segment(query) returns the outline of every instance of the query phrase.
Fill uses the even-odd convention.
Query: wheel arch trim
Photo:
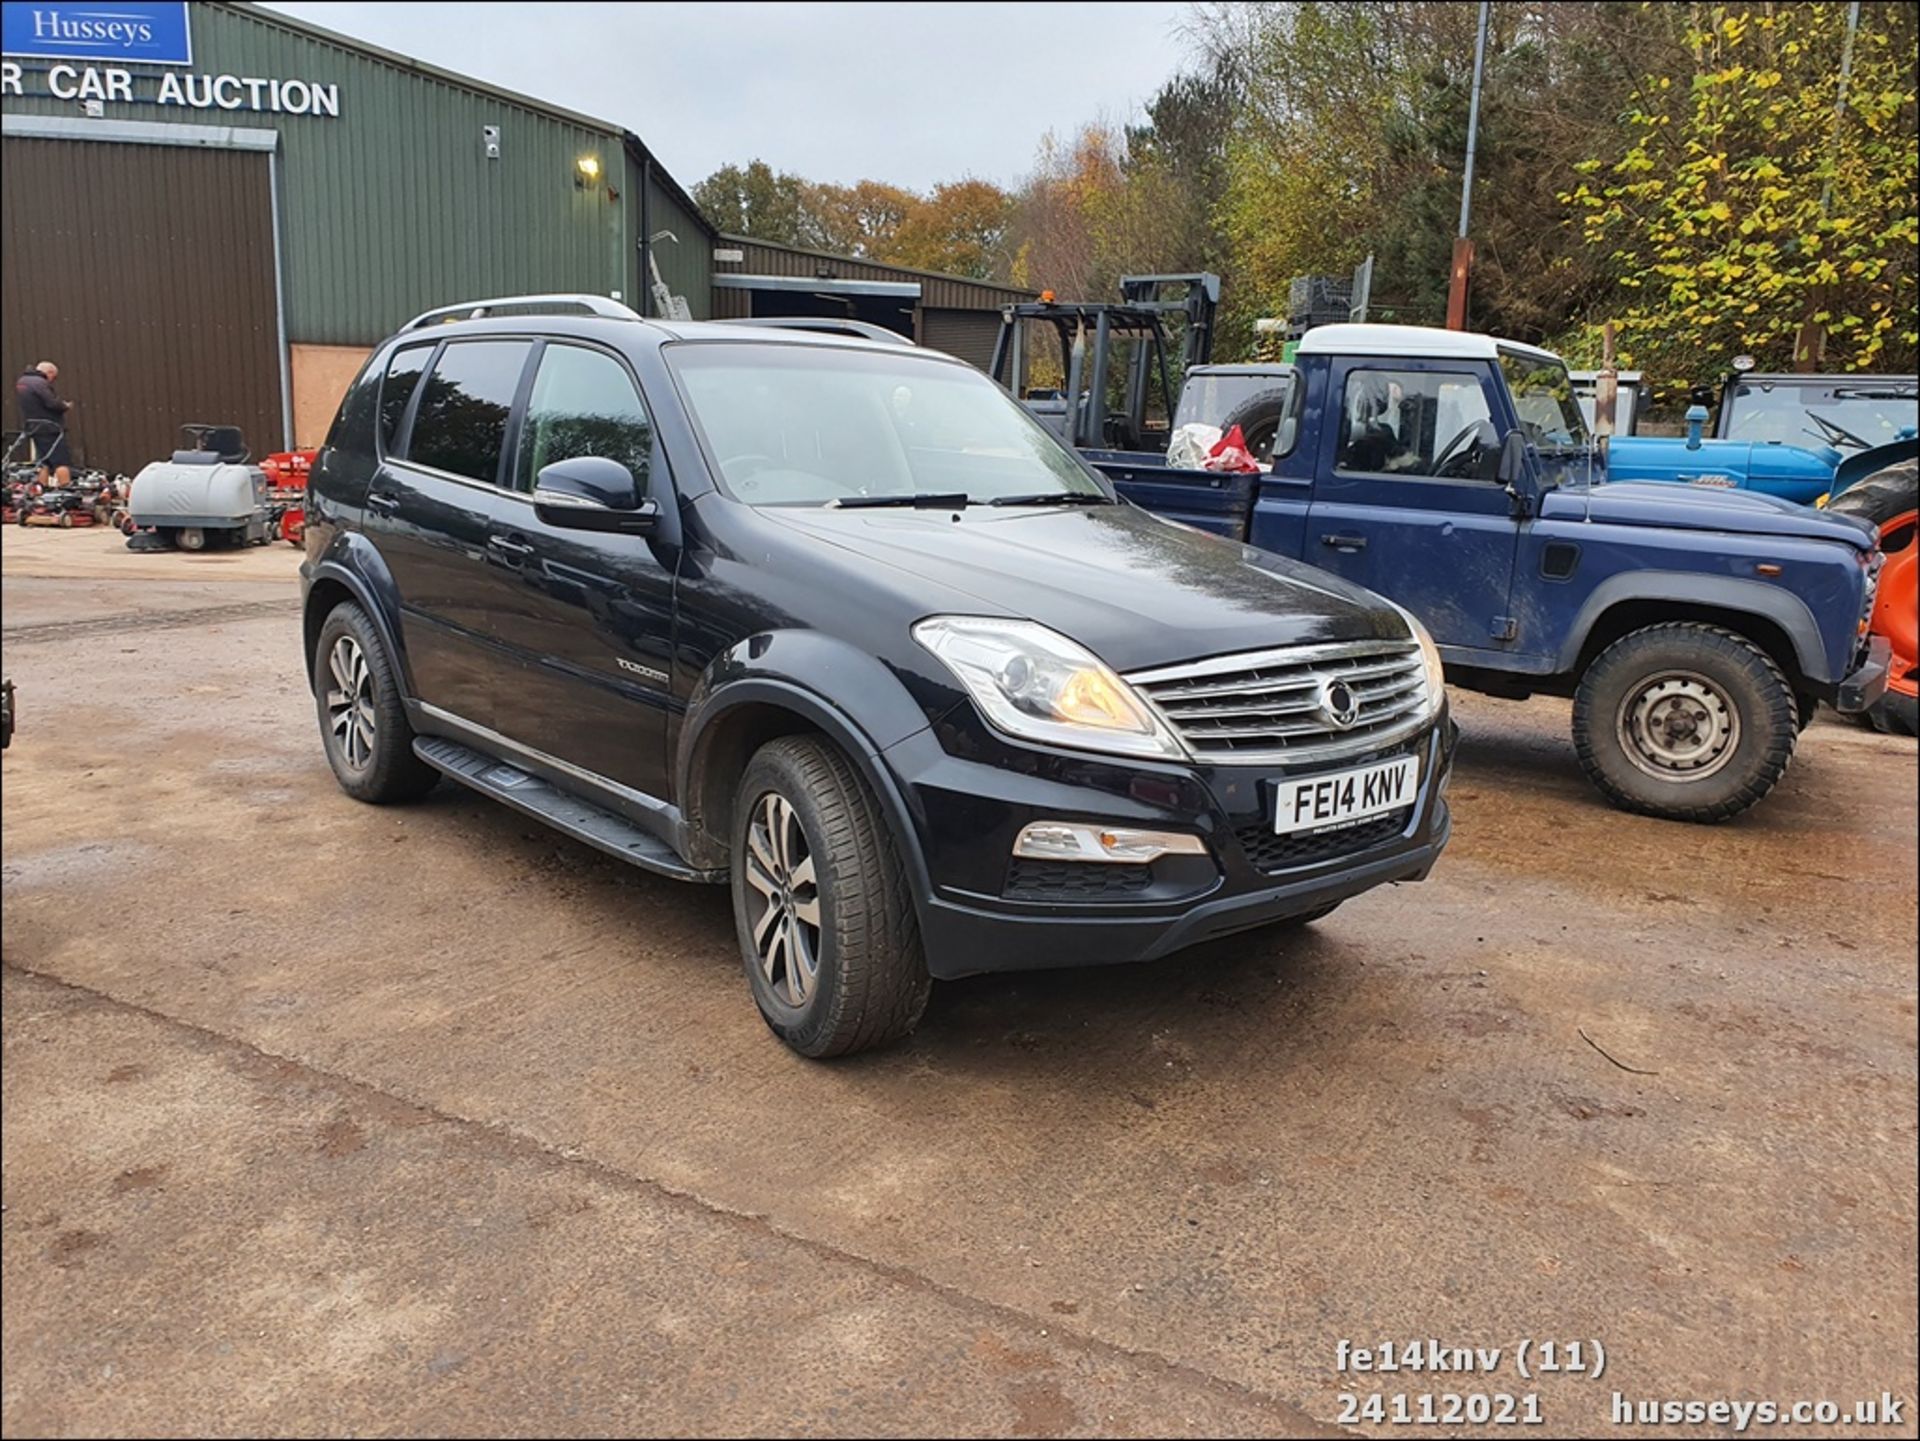
[[[883,750],[856,719],[816,692],[791,679],[767,674],[736,678],[711,692],[690,716],[682,732],[676,767],[677,787],[689,846],[697,845],[703,822],[695,802],[711,744],[727,719],[752,706],[788,712],[837,744],[872,790],[892,831],[896,845],[912,879],[916,913],[923,917],[930,889],[929,875],[917,825],[907,800],[882,757]]]
[[[1630,602],[1666,602],[1711,607],[1733,616],[1748,615],[1773,624],[1786,636],[1803,679],[1827,685],[1836,681],[1816,620],[1802,597],[1759,581],[1732,577],[1681,573],[1637,571],[1608,578],[1595,588],[1581,607],[1557,658],[1561,672],[1575,674],[1590,636],[1609,611]]]
[[[415,693],[408,659],[395,618],[398,612],[398,592],[387,569],[370,543],[357,536],[345,534],[336,537],[326,553],[306,571],[303,604],[303,645],[310,689],[314,684],[314,644],[331,606],[321,607],[316,599],[327,595],[329,583],[343,587],[370,617],[400,682],[403,700],[411,701]]]

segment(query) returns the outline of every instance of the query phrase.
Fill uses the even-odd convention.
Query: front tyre
[[[1595,786],[1620,808],[1669,819],[1705,823],[1727,820],[1760,801],[1785,773],[1798,738],[1800,716],[1794,692],[1772,657],[1744,637],[1726,628],[1698,623],[1670,623],[1648,627],[1616,640],[1589,666],[1575,693],[1572,728],[1580,763]]]
[[[344,600],[328,614],[309,660],[326,756],[343,791],[356,799],[376,805],[415,800],[433,790],[440,773],[417,756],[412,749],[414,735],[406,718],[397,678],[376,627],[358,604]]]
[[[911,1033],[931,992],[908,875],[875,797],[841,751],[822,739],[790,736],[770,743],[754,756],[745,773],[735,808],[731,887],[743,962],[756,1003],[769,1027],[792,1049],[813,1059],[839,1056],[887,1044]]]

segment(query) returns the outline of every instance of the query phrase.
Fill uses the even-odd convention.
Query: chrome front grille
[[[1419,646],[1406,641],[1313,645],[1224,656],[1178,666],[1132,673],[1125,678],[1148,697],[1198,759],[1219,763],[1302,762],[1378,751],[1416,732],[1426,722],[1428,698]],[[1343,726],[1326,702],[1336,682],[1346,688],[1354,705],[1351,723]]]

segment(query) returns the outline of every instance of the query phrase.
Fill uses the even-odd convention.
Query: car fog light
[[[1204,842],[1197,836],[1181,833],[1098,826],[1063,822],[1034,822],[1023,828],[1013,845],[1013,856],[1030,859],[1142,864],[1170,854],[1208,854]]]

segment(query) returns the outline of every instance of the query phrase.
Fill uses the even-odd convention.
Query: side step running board
[[[663,875],[689,881],[723,881],[724,873],[702,871],[689,866],[661,839],[611,811],[563,791],[528,772],[442,737],[416,737],[414,747],[416,754],[449,777],[626,862]]]

